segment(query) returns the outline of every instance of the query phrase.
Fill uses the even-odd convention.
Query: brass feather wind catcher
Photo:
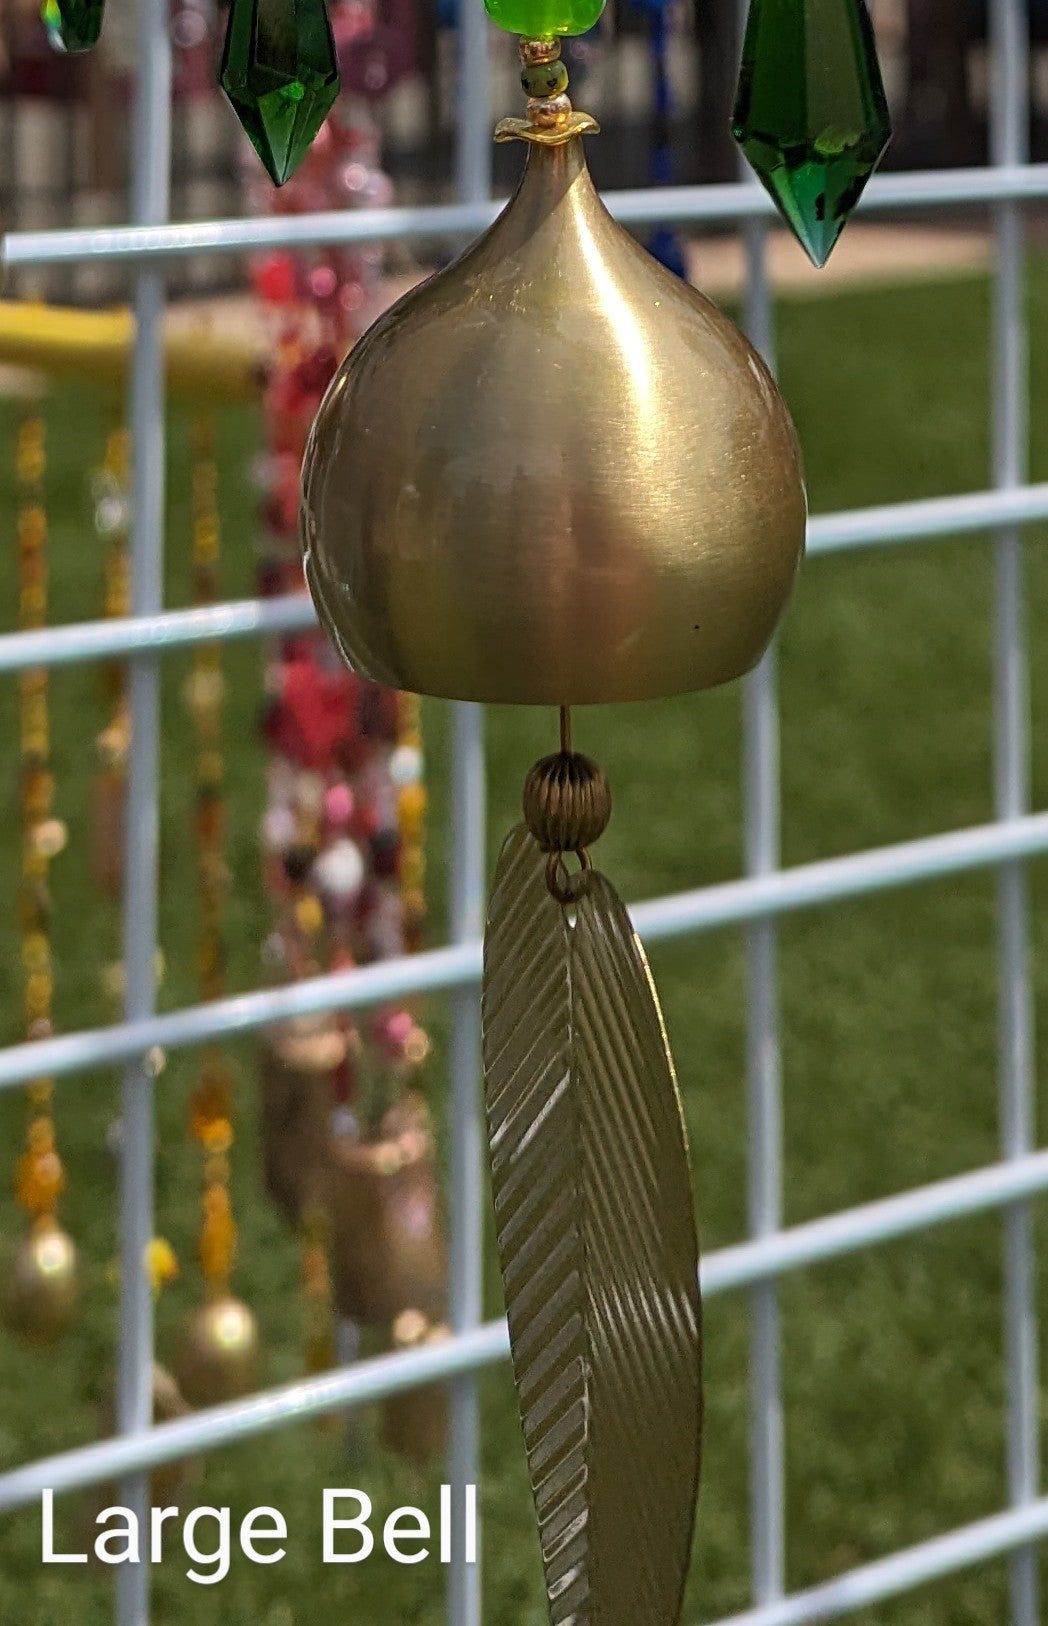
[[[527,162],[517,191],[491,229],[450,266],[399,301],[359,341],[336,376],[314,422],[304,462],[301,527],[307,577],[321,619],[350,666],[377,682],[448,698],[557,706],[561,748],[532,768],[524,792],[524,822],[507,836],[495,872],[483,957],[484,1065],[495,1218],[516,1381],[552,1626],[676,1626],[695,1516],[702,1420],[698,1258],[684,1120],[668,1043],[646,959],[621,901],[588,854],[610,818],[611,796],[602,770],[571,746],[571,706],[663,696],[726,682],[751,668],[764,650],[789,593],[803,549],[806,510],[799,451],[787,410],[758,354],[711,302],[660,266],[611,218],[591,183],[581,139],[596,123],[570,106],[556,39],[521,41],[528,117],[502,122],[495,138],[526,142]]]

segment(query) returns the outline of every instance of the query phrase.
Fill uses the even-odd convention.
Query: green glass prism
[[[44,0],[41,12],[49,43],[55,51],[65,54],[81,54],[90,50],[98,43],[103,23],[104,0]]]
[[[607,0],[483,0],[489,16],[503,30],[531,39],[549,39],[561,36],[577,36],[587,32],[598,22]]]
[[[335,46],[324,0],[231,0],[219,81],[250,141],[276,186],[283,185],[301,163],[337,97],[340,85]]]
[[[866,0],[750,0],[739,84],[732,124],[734,138],[815,266],[824,265],[891,139],[891,124]]]

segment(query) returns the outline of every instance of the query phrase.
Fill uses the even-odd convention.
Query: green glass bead
[[[566,91],[569,81],[568,71],[563,62],[558,59],[550,62],[527,65],[521,70],[520,79],[522,87],[529,98],[547,98],[561,95]]]
[[[323,0],[231,0],[219,81],[254,149],[276,185],[283,185],[302,161],[339,93],[339,77],[333,36]]]
[[[823,266],[891,138],[891,125],[866,0],[751,0],[732,130],[738,144],[815,266]]]
[[[80,54],[90,50],[98,43],[103,23],[104,0],[44,0],[41,13],[49,42],[53,49],[64,54]]]
[[[560,36],[574,36],[586,33],[595,25],[603,12],[606,0],[483,0],[489,16],[502,30],[530,39],[550,39]]]

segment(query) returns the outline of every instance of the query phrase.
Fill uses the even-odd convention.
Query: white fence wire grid
[[[997,1556],[1010,1555],[1011,1626],[1039,1626],[1036,1543],[1048,1534],[1048,1496],[1040,1496],[1031,1199],[1048,1190],[1048,1153],[1033,1146],[1034,1085],[1025,860],[1048,852],[1048,815],[1031,812],[1020,528],[1048,517],[1048,485],[1028,484],[1023,203],[1048,197],[1048,165],[1027,165],[1028,20],[1024,0],[992,0],[991,164],[979,169],[887,175],[872,181],[863,207],[872,212],[992,207],[995,227],[992,490],[812,518],[808,546],[812,555],[995,530],[995,823],[784,870],[779,865],[777,704],[774,653],[748,681],[744,707],[746,877],[635,906],[634,921],[647,942],[739,923],[748,926],[747,1098],[749,1115],[749,1240],[706,1257],[702,1280],[706,1295],[744,1289],[751,1293],[752,1607],[718,1626],[798,1626],[839,1617]],[[481,1324],[483,1205],[477,1003],[484,880],[484,753],[481,712],[456,706],[452,750],[456,838],[449,872],[451,944],[410,958],[157,1015],[154,996],[159,658],[169,648],[202,640],[257,636],[311,624],[311,607],[300,599],[234,602],[203,610],[163,611],[161,582],[164,482],[162,324],[165,263],[193,254],[329,242],[468,237],[491,221],[489,112],[481,95],[465,102],[458,149],[458,204],[342,214],[175,224],[169,222],[171,70],[167,0],[141,0],[132,221],[125,227],[10,233],[0,247],[0,265],[25,267],[126,259],[135,267],[137,331],[131,386],[133,608],[126,620],[0,636],[0,672],[119,655],[130,659],[132,720],[125,910],[128,976],[123,1023],[0,1050],[0,1088],[113,1062],[125,1065],[119,1435],[0,1475],[0,1511],[36,1502],[46,1486],[61,1491],[122,1478],[124,1503],[144,1508],[150,1469],[160,1463],[443,1377],[453,1381],[449,1478],[456,1488],[479,1477],[478,1372],[509,1353],[504,1321]],[[452,997],[450,1340],[437,1346],[371,1360],[157,1427],[151,1426],[152,1304],[139,1262],[153,1226],[152,1090],[146,1057],[155,1044],[171,1049],[257,1028],[280,1017],[442,989]],[[1009,1506],[1002,1512],[863,1566],[807,1591],[786,1594],[776,1282],[787,1272],[993,1208],[1004,1211]],[[786,1230],[781,1227],[782,1132],[774,925],[779,915],[988,866],[999,875],[1000,1162]],[[764,271],[764,230],[772,206],[753,182],[609,194],[607,203],[624,222],[740,222],[747,236],[747,328],[767,355],[774,351],[771,307]],[[480,1626],[480,1567],[465,1564],[457,1541],[449,1574],[449,1618],[457,1626]],[[486,84],[488,26],[479,0],[462,6],[461,69],[472,86]],[[146,1565],[119,1571],[117,1626],[148,1626],[150,1576]]]

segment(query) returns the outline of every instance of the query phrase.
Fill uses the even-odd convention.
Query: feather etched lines
[[[545,888],[545,857],[523,826],[506,840],[497,869],[485,945],[484,1018],[486,1093],[496,1225],[523,1432],[536,1509],[552,1626],[676,1626],[693,1527],[701,1430],[700,1321],[691,1187],[680,1101],[650,974],[624,908],[604,876],[588,873],[570,919]]]

